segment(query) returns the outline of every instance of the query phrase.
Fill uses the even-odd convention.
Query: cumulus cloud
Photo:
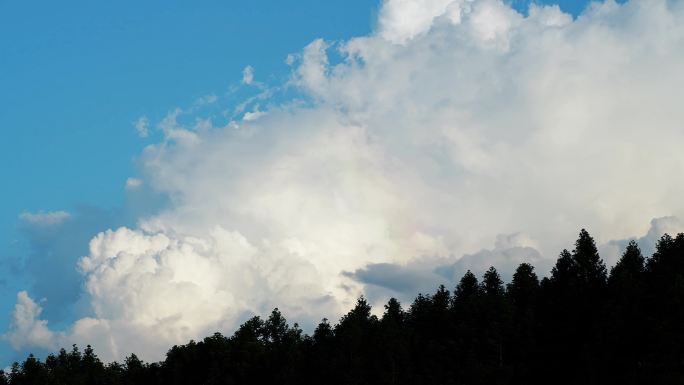
[[[455,21],[459,21],[462,8],[466,8],[473,1],[461,0],[426,0],[422,1],[408,0],[385,0],[379,14],[378,27],[380,35],[387,40],[397,43],[402,43],[420,34],[425,33],[432,27],[436,18],[448,14]]]
[[[296,321],[338,316],[366,289],[398,294],[425,288],[428,281],[452,283],[464,269],[483,269],[492,264],[508,272],[521,260],[546,265],[576,238],[579,227],[587,227],[600,243],[648,232],[648,220],[665,216],[684,217],[682,202],[684,164],[681,98],[684,87],[684,3],[663,0],[595,3],[575,20],[557,7],[533,6],[525,17],[499,0],[386,0],[380,10],[377,33],[338,43],[315,40],[295,57],[291,82],[303,97],[288,103],[272,104],[259,119],[215,125],[206,118],[199,127],[179,119],[188,112],[174,109],[160,124],[165,140],[146,148],[139,161],[145,184],[169,198],[169,208],[140,219],[138,227],[106,231],[91,240],[89,253],[78,263],[91,313],[53,339],[95,343],[105,358],[120,358],[125,348],[159,360],[167,346],[217,330],[230,331],[250,314],[263,314],[276,304]],[[342,60],[329,60],[330,50],[337,50]]]
[[[17,228],[27,242],[26,254],[9,256],[9,262],[18,267],[17,271],[27,283],[27,291],[38,298],[47,298],[48,300],[40,303],[43,309],[42,316],[50,319],[52,324],[58,324],[73,319],[73,310],[81,296],[82,278],[76,267],[81,256],[87,254],[89,240],[101,229],[135,223],[135,218],[126,218],[125,210],[105,210],[84,206],[77,206],[67,215],[58,215],[63,219],[59,221],[54,220],[55,215],[48,216],[49,220],[36,221],[25,221]],[[151,206],[148,202],[145,207]]]
[[[15,307],[8,332],[2,338],[9,342],[14,348],[26,347],[53,347],[55,342],[53,332],[49,330],[47,321],[38,319],[42,311],[41,307],[29,297],[26,291],[22,291],[17,294],[17,303]]]
[[[102,358],[113,359],[134,352],[148,358],[157,358],[172,343],[181,343],[217,330],[226,330],[235,326],[236,322],[251,314],[261,314],[278,305],[296,317],[312,308],[322,311],[336,311],[332,297],[320,294],[323,290],[314,268],[310,263],[281,245],[262,245],[260,249],[252,245],[241,235],[217,226],[202,239],[189,236],[173,237],[122,228],[101,233],[91,241],[89,255],[81,259],[78,265],[85,279],[85,286],[92,314],[77,321],[70,329],[56,333],[47,329],[47,321],[39,319],[41,308],[23,292],[19,294],[13,323],[6,337],[16,346],[67,346],[73,343],[90,343],[97,346]]]

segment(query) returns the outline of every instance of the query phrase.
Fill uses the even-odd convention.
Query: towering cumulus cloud
[[[258,116],[216,125],[207,120],[187,127],[176,110],[160,124],[167,138],[141,155],[141,179],[146,187],[170,197],[170,207],[151,217],[141,218],[139,227],[108,230],[92,239],[89,252],[78,265],[84,281],[84,302],[91,313],[63,331],[52,330],[40,316],[40,304],[21,292],[14,321],[6,336],[18,346],[51,346],[92,343],[105,359],[118,359],[134,350],[147,359],[160,359],[167,347],[219,330],[229,332],[250,314],[262,314],[278,305],[291,319],[315,321],[319,317],[340,315],[364,289],[383,287],[387,293],[423,289],[421,280],[444,279],[449,282],[468,266],[513,265],[525,259],[553,258],[584,225],[602,243],[648,233],[651,218],[682,216],[684,189],[684,111],[681,107],[684,90],[684,2],[659,0],[595,3],[575,20],[555,7],[531,6],[525,17],[499,0],[388,0],[383,3],[375,33],[336,44],[317,39],[295,56],[290,84],[306,97],[260,110]],[[673,218],[654,221],[654,229],[677,230],[682,223]],[[332,49],[340,52],[342,62],[327,59]]]

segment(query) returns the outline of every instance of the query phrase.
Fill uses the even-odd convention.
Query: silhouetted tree
[[[512,280],[507,286],[508,295],[516,309],[520,311],[526,311],[535,305],[538,296],[539,288],[539,280],[537,276],[534,272],[534,267],[528,263],[522,263],[517,268],[513,275]]]
[[[484,273],[481,288],[481,324],[482,334],[480,338],[478,351],[479,365],[483,366],[482,371],[478,375],[478,382],[488,384],[504,382],[509,375],[504,359],[508,357],[508,350],[510,330],[510,307],[506,297],[503,282],[495,267],[491,267]]]
[[[582,229],[576,242],[572,256],[575,263],[576,273],[577,279],[582,288],[587,288],[590,290],[598,290],[604,286],[607,278],[606,273],[606,267],[603,261],[600,257],[593,239],[586,230]]]
[[[509,360],[513,368],[511,375],[513,383],[524,384],[535,383],[534,379],[539,375],[535,362],[539,362],[538,336],[539,324],[537,312],[540,288],[540,284],[537,276],[534,272],[534,267],[527,263],[521,263],[513,275],[512,280],[507,287],[507,294],[513,309]]]
[[[609,307],[609,312],[603,325],[608,341],[605,345],[603,361],[616,373],[613,378],[623,384],[636,384],[645,381],[639,377],[638,369],[643,359],[642,355],[646,342],[646,337],[643,332],[643,326],[646,321],[643,315],[643,289],[645,266],[645,260],[636,242],[631,240],[621,258],[611,270],[608,282],[610,294],[610,302],[605,305]]]
[[[379,379],[381,384],[389,384],[393,385],[401,383],[402,379],[406,378],[411,365],[409,351],[408,337],[406,325],[406,315],[397,299],[391,298],[384,307],[385,311],[380,321],[379,330],[379,336],[378,353],[381,357],[380,362],[381,373]],[[447,306],[449,300],[447,294]]]
[[[509,284],[505,286],[494,266],[485,272],[480,283],[471,270],[462,275],[452,295],[443,284],[431,295],[419,294],[405,312],[397,299],[389,299],[380,319],[373,315],[368,301],[362,296],[353,308],[333,326],[324,318],[310,336],[305,335],[296,323],[291,326],[276,307],[265,321],[256,316],[247,320],[229,338],[217,333],[202,340],[172,347],[162,362],[145,363],[133,353],[121,363],[103,364],[89,345],[81,352],[77,346],[48,355],[43,362],[31,353],[23,362],[13,363],[7,372],[0,371],[0,385],[44,384],[49,385],[152,385],[201,384],[205,385],[288,384],[392,384],[460,385],[470,384],[678,384],[684,378],[684,234],[661,237],[651,258],[644,258],[636,242],[630,242],[608,276],[593,239],[582,229],[572,252],[562,250],[549,276],[539,281],[532,265],[524,263],[518,266]]]
[[[345,378],[345,383],[370,384],[378,376],[376,356],[373,351],[374,335],[378,320],[371,312],[371,307],[363,296],[357,300],[356,306],[341,319],[335,330],[335,334],[339,350],[338,363],[347,370],[338,372]]]

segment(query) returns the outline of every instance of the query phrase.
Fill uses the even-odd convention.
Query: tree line
[[[268,318],[253,317],[240,326],[230,338],[219,333],[209,337],[170,348],[163,362],[145,363],[132,354],[121,363],[102,363],[89,345],[81,352],[78,347],[52,354],[43,361],[32,355],[0,375],[0,385],[51,384],[127,384],[441,384],[684,384],[684,234],[660,237],[653,255],[645,259],[635,241],[629,243],[617,264],[608,271],[590,234],[582,229],[572,251],[562,250],[549,276],[540,280],[530,264],[524,263],[517,268],[510,283],[505,285],[493,266],[480,279],[468,270],[452,291],[441,285],[433,294],[419,294],[406,309],[394,298],[388,301],[380,318],[373,315],[367,301],[362,296],[353,308],[334,325],[324,318],[311,335],[304,334],[297,324],[289,325],[279,310],[275,308]]]

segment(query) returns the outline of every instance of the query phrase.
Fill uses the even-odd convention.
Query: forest
[[[323,319],[311,335],[304,334],[297,324],[290,325],[277,308],[267,318],[253,317],[240,326],[231,337],[217,333],[202,340],[171,347],[162,362],[145,363],[132,354],[122,362],[103,363],[91,347],[62,349],[42,360],[32,355],[0,374],[0,385],[51,384],[166,384],[551,384],[684,384],[684,234],[660,237],[653,255],[644,258],[636,242],[630,241],[617,264],[608,271],[590,234],[582,229],[572,251],[562,250],[549,276],[540,279],[530,264],[519,264],[509,283],[505,284],[493,266],[479,278],[468,270],[454,288],[439,286],[434,293],[418,294],[412,303],[404,307],[395,299],[389,299],[381,316],[375,316],[362,296],[353,308],[336,323]]]

